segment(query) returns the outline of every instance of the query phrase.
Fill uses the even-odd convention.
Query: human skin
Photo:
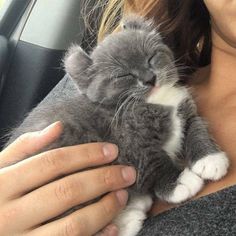
[[[204,0],[205,3],[211,15],[212,47],[211,64],[208,66],[199,70],[193,77],[189,85],[192,89],[195,100],[197,104],[199,114],[207,120],[210,132],[220,146],[227,154],[230,160],[230,167],[227,175],[222,180],[215,182],[210,182],[205,185],[203,189],[195,198],[197,198],[218,191],[222,189],[236,184],[236,150],[235,146],[236,140],[236,59],[236,0],[223,0],[219,1],[213,0]],[[157,214],[176,206],[162,202],[157,202],[152,209],[152,214]]]
[[[113,236],[117,235],[117,228],[113,225],[109,224],[114,217],[125,207],[128,197],[127,191],[122,189],[134,183],[136,176],[135,170],[131,167],[121,166],[104,166],[114,160],[118,154],[118,148],[114,145],[103,143],[94,143],[61,148],[40,153],[36,155],[36,153],[59,137],[62,131],[62,126],[60,122],[56,122],[41,132],[34,132],[25,134],[19,138],[0,153],[0,236],[10,235],[25,236],[58,235],[58,236],[77,235],[93,235],[100,230],[106,227],[99,235],[106,235]],[[99,201],[78,210],[69,215],[57,220],[45,224],[41,224],[61,214],[74,206],[81,204],[104,194],[106,194]],[[83,170],[90,167],[96,167],[95,169]],[[104,167],[97,167],[101,164]]]

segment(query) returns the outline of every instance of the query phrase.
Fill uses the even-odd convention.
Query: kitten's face
[[[87,85],[86,92],[87,96],[93,101],[105,104],[116,104],[127,98],[128,96],[137,98],[144,99],[149,95],[151,91],[158,91],[158,88],[166,84],[175,84],[178,80],[178,75],[174,64],[172,52],[170,50],[162,41],[160,36],[147,21],[143,21],[143,19],[135,19],[126,22],[125,28],[121,32],[115,33],[109,36],[95,48],[90,57],[91,59],[90,72],[87,76],[91,79]]]

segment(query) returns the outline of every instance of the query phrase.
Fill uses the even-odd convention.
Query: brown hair
[[[131,13],[135,13],[144,16],[148,18],[152,18],[159,27],[161,33],[166,44],[172,49],[179,64],[186,66],[190,69],[184,71],[189,74],[196,70],[199,67],[205,66],[210,63],[211,53],[211,30],[209,13],[203,1],[204,0],[97,0],[96,5],[101,5],[99,11],[103,13],[100,19],[100,23],[97,36],[98,41],[100,41],[104,38],[106,34],[112,33],[118,27],[120,19],[125,15]]]

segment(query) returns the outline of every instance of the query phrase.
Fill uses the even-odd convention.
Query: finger
[[[24,159],[38,152],[50,144],[58,138],[62,132],[63,128],[62,127],[62,123],[60,122],[55,122],[43,130],[41,131],[26,133],[22,135],[18,138],[11,144],[3,150],[0,154],[0,168],[2,168],[11,165]]]
[[[50,182],[54,179],[60,176],[67,175],[74,172],[90,167],[101,165],[108,163],[112,161],[117,157],[118,153],[118,149],[116,145],[109,144],[105,143],[93,143],[91,144],[85,144],[76,146],[61,148],[49,151],[42,153],[13,165],[6,168],[2,171],[0,169],[0,180],[7,183],[6,185],[1,187],[1,192],[3,192],[5,198],[9,199],[16,198],[38,187]]]
[[[50,231],[50,235],[65,236],[79,235],[84,236],[88,236],[93,235],[97,232],[103,228],[110,222],[114,219],[114,218],[125,205],[128,199],[128,195],[126,191],[120,190],[119,192],[113,193],[108,194],[99,201],[93,204],[79,210],[66,217],[50,223],[46,225],[40,227],[30,232],[27,234],[31,236],[35,236],[48,235]],[[110,234],[110,236],[117,235],[115,234]]]
[[[96,198],[108,192],[129,186],[135,182],[136,174],[134,168],[123,166],[113,166],[109,167],[104,167],[86,171],[71,175],[59,180],[55,181],[36,190],[18,199],[18,204],[24,209],[28,211],[24,213],[25,227],[28,228],[32,227],[33,225],[37,225],[53,218],[76,206]],[[31,208],[28,206],[34,206]],[[34,213],[37,212],[37,215]]]
[[[104,229],[100,232],[95,235],[96,236],[118,236],[119,231],[118,230],[117,226],[113,224],[111,224],[107,226],[106,225],[105,229]]]

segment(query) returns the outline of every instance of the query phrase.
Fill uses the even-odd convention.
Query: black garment
[[[169,210],[157,216],[147,219],[142,230],[137,236],[236,236],[236,185],[233,186],[220,191],[200,198],[196,200],[191,201],[182,206]]]
[[[182,206],[174,209],[169,210],[157,216],[147,219],[142,230],[139,234],[139,236],[212,236],[236,236],[236,185],[231,187],[190,202],[189,202]],[[78,95],[78,91],[75,85],[66,75],[65,77],[38,106],[53,106],[57,100],[64,100],[62,99],[69,96],[72,97]]]

